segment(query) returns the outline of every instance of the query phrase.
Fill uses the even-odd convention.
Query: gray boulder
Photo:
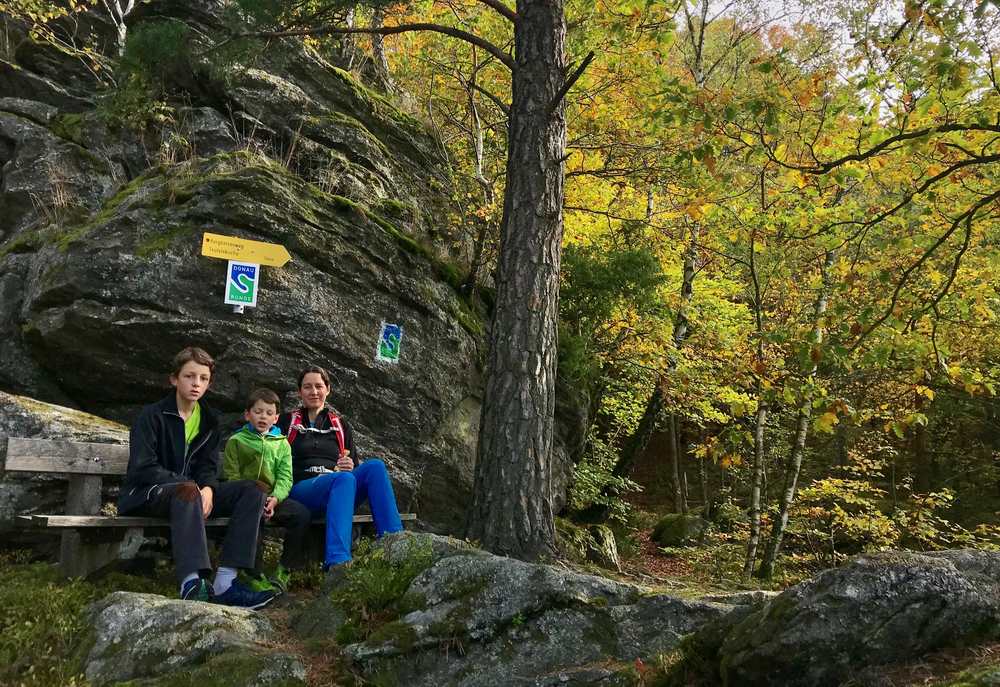
[[[422,550],[428,567],[414,579],[403,596],[405,604],[416,608],[374,631],[367,640],[346,646],[344,651],[367,676],[377,676],[394,684],[483,686],[509,683],[513,674],[524,684],[623,684],[635,659],[654,655],[675,647],[681,637],[707,621],[725,614],[731,607],[650,594],[641,588],[548,565],[531,564],[490,554],[429,535],[401,535],[387,538],[385,555],[397,561]],[[359,559],[341,580],[348,585],[352,575],[363,574],[365,562]]]
[[[167,599],[158,595],[115,592],[89,607],[88,614],[93,636],[83,664],[83,671],[90,684],[107,685],[133,680],[142,685],[178,684],[187,672],[187,684],[240,685],[305,685],[305,667],[295,657],[273,651],[267,646],[273,635],[273,628],[266,618],[251,611],[204,603]]]
[[[660,546],[666,547],[689,546],[695,545],[701,542],[708,530],[709,523],[697,515],[675,514],[669,514],[662,517],[655,526],[650,536],[652,540]]]
[[[852,677],[856,684],[866,684],[866,669],[881,665],[912,662],[935,650],[987,643],[1000,637],[1000,553],[979,551],[946,551],[922,554],[898,552],[862,556],[789,589],[761,605],[746,607],[698,631],[685,646],[687,670],[702,670],[706,684],[810,686],[839,684]]]

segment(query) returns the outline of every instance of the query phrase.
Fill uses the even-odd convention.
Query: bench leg
[[[83,532],[75,530],[63,533],[60,550],[60,572],[65,577],[85,577],[120,559],[132,559],[144,541],[142,528],[128,528],[123,531]]]

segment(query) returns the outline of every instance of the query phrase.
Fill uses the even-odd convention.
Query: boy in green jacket
[[[286,592],[291,570],[302,565],[302,554],[311,519],[311,513],[304,505],[287,497],[292,485],[292,456],[290,446],[276,425],[280,409],[280,399],[273,390],[262,388],[252,392],[248,398],[245,415],[247,424],[229,438],[224,451],[223,472],[226,480],[255,480],[268,490],[262,518],[284,527],[286,531],[281,560],[270,582],[259,577],[247,583],[256,590],[271,588],[278,592]]]

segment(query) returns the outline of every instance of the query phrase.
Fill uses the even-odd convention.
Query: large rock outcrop
[[[182,601],[151,594],[115,592],[96,603],[88,611],[92,632],[82,668],[88,682],[96,686],[124,683],[152,687],[156,685],[198,684],[239,687],[255,685],[262,687],[296,687],[305,685],[306,669],[294,656],[277,651],[270,646],[274,638],[274,628],[264,616],[251,611],[204,603]]]
[[[897,552],[860,556],[840,568],[827,571],[755,607],[745,607],[703,628],[685,642],[686,661],[679,672],[690,671],[701,675],[704,684],[803,687],[840,684],[851,678],[854,685],[877,684],[865,676],[873,667],[917,661],[930,652],[944,648],[969,646],[998,640],[1000,630],[1000,553],[968,550],[922,553]]]
[[[349,644],[344,651],[364,673],[395,684],[477,686],[508,684],[513,674],[526,684],[628,684],[634,662],[672,649],[684,635],[729,611],[730,606],[649,594],[637,587],[552,566],[533,564],[494,555],[431,535],[402,534],[386,537],[381,547],[369,555],[386,559],[390,565],[402,565],[422,556],[426,567],[403,591],[401,607],[412,609],[372,633],[365,641]],[[307,635],[350,636],[340,629],[350,616],[337,606],[338,594],[345,589],[350,597],[355,583],[371,574],[362,558],[353,567],[336,576],[318,603],[319,611],[307,611],[297,627]]]
[[[279,41],[251,65],[240,63],[221,75],[192,52],[166,75],[173,99],[167,123],[139,132],[112,126],[96,111],[78,67],[66,67],[73,80],[60,92],[55,55],[22,42],[23,64],[7,65],[0,121],[0,389],[78,408],[127,423],[140,406],[166,393],[166,368],[173,353],[189,343],[205,347],[219,361],[208,402],[235,415],[249,390],[264,384],[284,393],[292,404],[296,372],[306,364],[323,364],[336,375],[331,402],[350,419],[363,453],[380,455],[389,464],[402,506],[433,526],[454,531],[462,525],[471,489],[481,398],[486,312],[455,289],[466,249],[444,222],[449,174],[439,143],[420,123],[298,41]],[[293,256],[285,268],[264,268],[258,307],[238,316],[223,304],[225,262],[200,256],[201,236],[206,231],[283,244]],[[564,392],[559,403],[554,477],[557,508],[570,475],[571,459],[583,441],[586,401]],[[140,6],[129,29],[167,17],[192,25],[191,45],[221,23],[220,2],[178,3],[165,0]],[[375,361],[376,341],[383,320],[402,325],[404,337],[398,366]]]

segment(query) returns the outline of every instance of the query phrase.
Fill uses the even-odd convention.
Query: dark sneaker
[[[277,597],[273,591],[252,591],[235,579],[229,589],[222,593],[214,596],[213,601],[220,604],[254,610],[261,609]]]
[[[290,571],[279,563],[273,574],[271,575],[270,580],[273,589],[280,594],[288,591],[290,580]]]
[[[248,570],[246,571],[240,571],[238,578],[242,585],[254,592],[265,592],[270,591],[280,593],[280,590],[275,589],[271,581],[260,572],[255,570]]]
[[[214,596],[211,584],[204,578],[197,579],[188,581],[183,587],[181,593],[180,598],[184,600],[208,602],[212,602]]]

